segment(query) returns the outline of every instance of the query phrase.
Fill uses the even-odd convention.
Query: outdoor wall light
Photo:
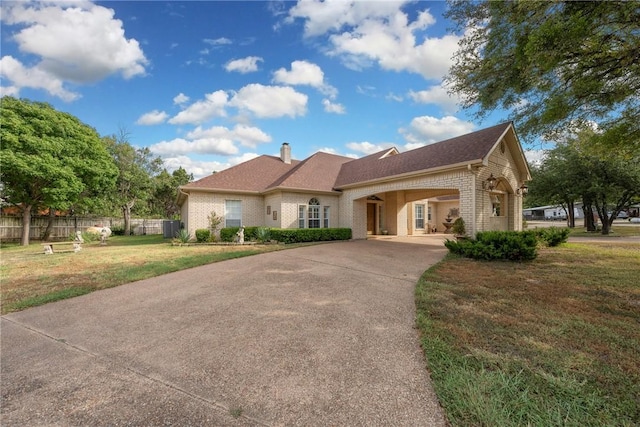
[[[495,189],[496,187],[497,178],[494,177],[492,173],[489,176],[486,181],[483,181],[483,189],[491,191]]]
[[[528,193],[528,187],[524,182],[517,190],[517,194],[524,196],[526,196]]]

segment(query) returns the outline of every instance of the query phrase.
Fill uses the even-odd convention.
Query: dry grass
[[[610,242],[565,244],[560,247],[542,249],[537,260],[528,263],[482,262],[451,256],[425,275],[417,290],[417,301],[424,346],[431,366],[439,395],[454,425],[640,425],[640,288],[640,243]],[[452,382],[453,372],[461,372],[459,380],[467,386]]]
[[[0,253],[0,275],[2,295],[2,313],[18,310],[50,301],[119,285],[125,283],[221,260],[281,249],[283,245],[221,246],[173,246],[161,236],[142,236],[120,237],[111,237],[107,246],[101,246],[97,243],[85,244],[80,252],[56,253],[52,255],[44,255],[41,243],[35,243],[27,247],[12,245],[4,245]]]

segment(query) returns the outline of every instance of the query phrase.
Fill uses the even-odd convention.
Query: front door
[[[376,204],[372,203],[367,203],[367,233],[368,235],[372,235],[376,234]]]

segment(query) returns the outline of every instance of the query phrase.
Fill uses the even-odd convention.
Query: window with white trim
[[[225,227],[242,227],[242,204],[241,200],[225,200]]]
[[[329,222],[330,216],[330,207],[328,206],[324,206],[323,209],[323,228],[329,228],[330,226],[330,220]]]
[[[317,198],[313,198],[309,200],[308,213],[308,228],[320,228],[320,203]]]
[[[298,228],[305,228],[306,218],[306,206],[304,205],[299,205],[298,208],[299,212],[298,213]]]
[[[415,207],[415,228],[418,229],[423,229],[425,228],[424,213],[425,209],[425,205],[423,204],[416,204]]]

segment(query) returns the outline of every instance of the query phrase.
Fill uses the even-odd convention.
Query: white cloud
[[[64,82],[52,74],[44,70],[37,67],[27,68],[21,62],[10,56],[5,56],[0,59],[0,76],[12,82],[12,86],[7,86],[3,88],[3,94],[9,95],[18,96],[21,88],[44,89],[50,94],[59,98],[65,101],[72,101],[77,99],[81,96],[76,92],[69,91],[63,87]]]
[[[213,171],[220,171],[230,167],[230,163],[223,163],[216,161],[195,160],[187,156],[179,155],[180,156],[167,157],[163,158],[164,165],[170,173],[181,167],[185,169],[189,173],[193,174],[195,181],[213,173]]]
[[[426,90],[416,92],[412,91],[408,92],[409,97],[415,102],[425,104],[434,104],[438,106],[446,113],[455,113],[458,109],[459,98],[448,94],[446,89],[441,85],[436,85],[430,87]]]
[[[255,148],[258,144],[271,142],[271,137],[259,128],[240,124],[231,129],[221,126],[217,126],[205,129],[199,126],[185,136],[190,139],[227,139],[239,142],[241,145]]]
[[[546,156],[548,151],[544,150],[525,150],[524,153],[529,165],[540,165]]]
[[[316,88],[322,93],[334,100],[337,95],[337,89],[325,82],[324,77],[324,73],[318,65],[307,61],[298,60],[291,63],[291,70],[287,71],[284,67],[275,71],[273,81],[277,83],[289,85],[307,85]]]
[[[154,110],[144,114],[136,121],[136,124],[143,125],[155,125],[163,123],[167,119],[168,115],[165,111]]]
[[[238,149],[231,139],[223,138],[204,138],[189,140],[181,138],[176,138],[169,141],[162,141],[152,145],[149,147],[151,151],[159,155],[181,155],[191,153],[225,155],[233,155],[238,153]]]
[[[230,39],[223,37],[219,37],[221,38],[213,39],[206,38],[202,40],[204,42],[215,47],[216,46],[220,46],[229,45],[233,43]]]
[[[465,134],[474,131],[474,123],[464,121],[452,116],[447,116],[440,118],[428,116],[421,116],[413,119],[410,125],[410,129],[400,129],[407,142],[405,148],[411,149]]]
[[[376,2],[308,1],[299,3],[290,9],[287,22],[292,22],[297,18],[305,21],[305,35],[309,37],[328,35],[331,45],[326,53],[341,58],[345,65],[353,69],[361,69],[376,63],[383,69],[397,71],[407,71],[420,74],[427,79],[441,79],[448,71],[453,53],[457,50],[459,37],[454,35],[446,35],[442,37],[427,37],[424,33],[427,28],[435,23],[434,17],[426,10],[420,11],[412,22],[402,8],[408,2]]]
[[[205,99],[192,104],[169,120],[169,123],[174,124],[200,124],[209,120],[214,117],[226,117],[226,112],[225,108],[228,103],[228,94],[224,91],[221,90],[205,95]]]
[[[329,99],[323,99],[322,103],[324,107],[324,111],[330,113],[341,114],[345,114],[346,112],[345,108],[342,104],[336,103],[331,102]]]
[[[173,100],[174,104],[181,105],[189,101],[190,98],[182,93],[179,93],[178,95],[173,98]]]
[[[352,142],[345,144],[349,149],[365,155],[368,155],[376,153],[386,149],[392,148],[395,145],[392,143],[383,143],[375,144],[365,141],[363,142]]]
[[[250,56],[240,59],[236,59],[229,62],[225,65],[225,70],[229,72],[236,71],[245,74],[245,73],[254,72],[258,70],[258,62],[262,62],[263,58],[255,56]]]
[[[272,86],[266,86],[259,84],[250,84],[239,90],[233,97],[229,103],[229,105],[248,111],[261,118],[272,118],[286,116],[292,117],[306,115],[307,95],[297,92],[290,87]]]
[[[2,8],[2,22],[11,25],[20,26],[20,30],[13,34],[12,38],[23,52],[40,58],[40,62],[30,69],[31,74],[45,74],[62,82],[86,83],[98,81],[110,75],[120,74],[126,79],[145,74],[145,67],[148,63],[137,40],[126,38],[122,21],[115,19],[113,10],[87,2],[45,2],[39,3],[13,2]],[[68,92],[63,89],[51,93],[56,96],[69,98]]]

